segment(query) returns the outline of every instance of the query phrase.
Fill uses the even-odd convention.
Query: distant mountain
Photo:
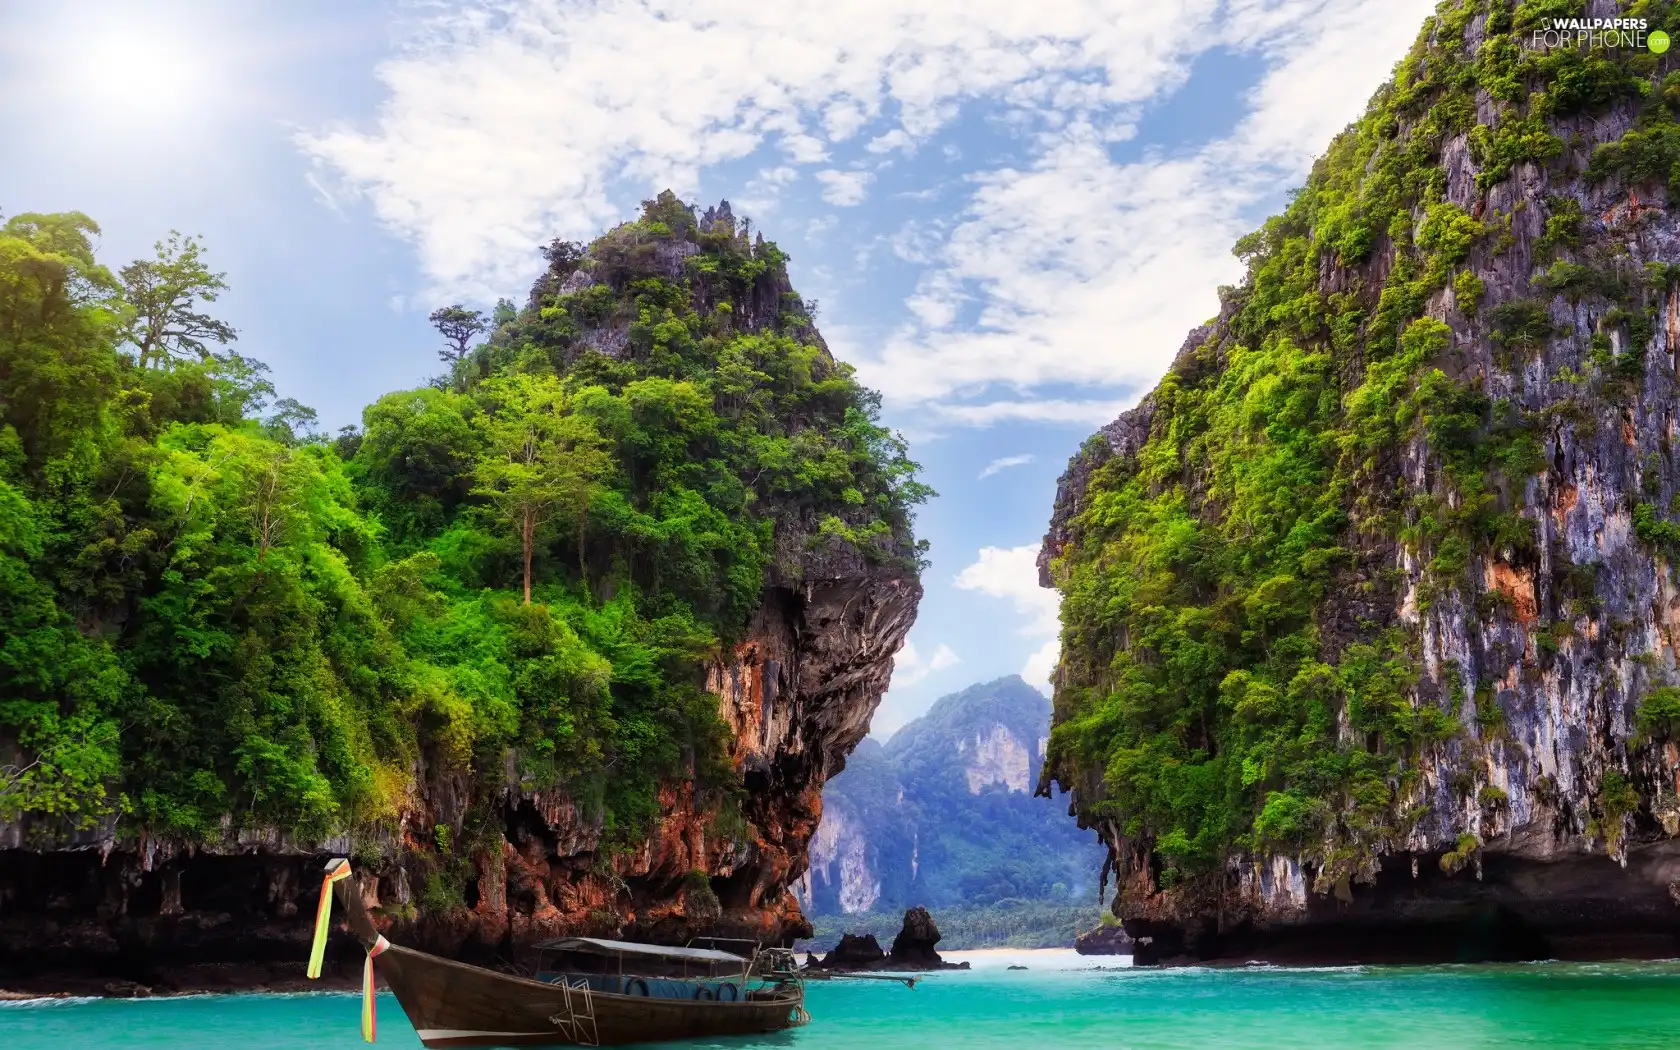
[[[824,787],[822,821],[810,847],[810,871],[796,888],[811,915],[851,914],[921,905],[936,909],[1020,900],[1062,903],[1095,903],[1097,877],[1104,854],[1093,833],[1078,829],[1062,801],[1032,797],[1047,742],[1050,701],[1018,676],[1009,676],[941,698],[925,715],[901,728],[885,745],[866,738],[852,754],[844,771]]]

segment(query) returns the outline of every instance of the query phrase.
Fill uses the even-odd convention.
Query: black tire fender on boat
[[[717,999],[718,992],[703,984],[696,986],[694,996],[695,1000],[710,1001]]]
[[[718,987],[717,998],[721,1001],[733,1002],[739,1000],[740,996],[740,990],[737,985],[730,983],[724,983]]]
[[[645,997],[649,995],[649,989],[646,981],[638,977],[632,977],[625,982],[624,989],[624,994],[628,995]]]

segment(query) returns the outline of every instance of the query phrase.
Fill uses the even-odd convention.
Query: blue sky
[[[874,730],[883,736],[963,684],[1021,671],[1041,687],[1055,656],[1055,599],[1037,588],[1032,562],[1062,466],[1084,438],[1154,383],[1190,329],[1216,310],[1215,287],[1239,277],[1228,245],[1280,204],[1333,134],[1358,114],[1433,6],[1425,0],[984,0],[921,5],[889,0],[534,0],[236,3],[91,2],[0,6],[0,212],[84,210],[103,226],[102,257],[116,267],[171,229],[202,235],[232,288],[217,307],[241,331],[240,350],[268,362],[280,391],[316,408],[329,430],[351,423],[379,393],[423,382],[437,363],[425,313],[446,301],[522,300],[549,237],[587,238],[635,213],[637,202],[667,187],[700,204],[726,198],[789,253],[795,286],[820,302],[819,324],[834,349],[886,396],[888,421],[905,432],[940,497],[921,513],[920,533],[933,542],[926,601]]]

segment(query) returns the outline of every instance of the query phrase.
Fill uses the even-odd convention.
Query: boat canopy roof
[[[741,956],[715,949],[664,946],[604,939],[580,937],[567,937],[547,940],[534,945],[537,949],[579,952],[604,955],[650,957],[677,960],[744,966],[749,961]]]

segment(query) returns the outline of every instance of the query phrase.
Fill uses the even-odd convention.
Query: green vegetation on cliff
[[[1485,280],[1465,264],[1473,249],[1494,260],[1511,248],[1511,195],[1487,193],[1525,165],[1575,166],[1576,178],[1662,184],[1680,172],[1680,77],[1647,51],[1527,48],[1529,32],[1547,18],[1585,16],[1585,4],[1566,0],[1446,0],[1364,117],[1337,138],[1288,208],[1235,246],[1249,271],[1202,340],[1186,349],[1142,410],[1116,425],[1135,429],[1134,449],[1110,458],[1100,436],[1075,460],[1091,471],[1081,508],[1050,568],[1063,597],[1063,654],[1049,764],[1065,785],[1101,783],[1083,798],[1086,817],[1155,852],[1160,886],[1213,872],[1238,851],[1281,852],[1314,860],[1321,889],[1361,875],[1423,815],[1409,800],[1420,751],[1465,732],[1478,682],[1426,688],[1416,634],[1399,623],[1395,545],[1426,566],[1414,602],[1424,611],[1462,580],[1474,552],[1518,559],[1533,552],[1533,522],[1518,514],[1525,479],[1546,468],[1542,437],[1561,418],[1584,427],[1635,398],[1657,305],[1672,281],[1667,268],[1639,269],[1624,257],[1577,257],[1580,201],[1548,197],[1545,236],[1535,251],[1550,268],[1535,284],[1548,300],[1508,298],[1484,309]],[[1589,289],[1612,302],[1573,397],[1540,413],[1488,393],[1443,317],[1454,311],[1488,332],[1498,362],[1527,357],[1550,335],[1549,296]],[[1561,122],[1601,115],[1615,104],[1638,106],[1633,131],[1585,158],[1557,132]],[[1622,12],[1680,33],[1672,4],[1638,1]],[[1475,165],[1474,200],[1447,200],[1447,165]],[[1442,482],[1411,490],[1398,479],[1414,457]],[[1473,23],[1481,44],[1464,43]]]
[[[716,698],[703,691],[703,662],[743,635],[767,583],[834,565],[889,562],[917,568],[909,514],[926,495],[900,441],[876,422],[877,399],[826,353],[772,243],[750,243],[726,214],[702,229],[689,209],[667,193],[591,246],[557,243],[525,309],[500,308],[487,341],[467,346],[482,324],[471,310],[440,311],[451,372],[428,387],[385,395],[335,441],[316,435],[310,410],[275,396],[261,366],[229,350],[237,333],[200,310],[223,286],[191,239],[160,243],[158,257],[112,274],[93,257],[94,222],[79,214],[14,216],[0,227],[0,815],[48,836],[101,823],[191,843],[266,826],[309,840],[340,830],[393,827],[419,770],[461,769],[495,784],[562,785],[607,826],[609,842],[628,843],[657,813],[660,782],[694,779],[701,804],[729,809],[736,786]]]

